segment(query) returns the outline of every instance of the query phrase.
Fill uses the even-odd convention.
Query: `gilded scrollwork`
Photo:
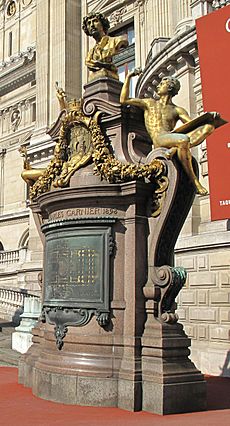
[[[78,169],[92,162],[94,166],[94,173],[110,183],[122,183],[134,180],[149,180],[153,185],[154,198],[151,209],[153,216],[157,216],[161,211],[161,207],[168,185],[168,181],[165,163],[159,159],[154,159],[148,164],[143,165],[131,163],[124,163],[118,160],[112,152],[109,142],[106,141],[98,123],[99,113],[94,114],[94,117],[88,117],[84,114],[81,101],[73,100],[65,103],[65,111],[61,118],[61,125],[59,133],[59,138],[54,151],[54,157],[50,162],[46,170],[38,178],[31,188],[30,196],[32,200],[41,194],[48,191],[53,187],[55,188],[68,186],[71,178]],[[61,95],[64,100],[64,93],[62,90]]]
[[[63,165],[61,173],[54,183],[54,187],[64,187],[68,184],[71,177],[79,168],[87,164],[90,160],[92,156],[92,148],[90,134],[86,127],[80,125],[75,123],[75,125],[69,129],[70,137],[70,143],[68,147],[69,155],[70,159],[62,164]]]

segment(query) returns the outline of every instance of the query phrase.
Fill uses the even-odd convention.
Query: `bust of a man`
[[[94,46],[89,52],[86,58],[85,62],[90,72],[90,80],[100,77],[105,76],[113,78],[118,80],[119,79],[117,71],[117,67],[113,63],[113,56],[117,54],[122,48],[127,47],[128,43],[127,39],[123,36],[115,37],[109,37],[108,32],[110,25],[108,19],[100,13],[93,13],[83,18],[83,25],[82,27],[87,36],[93,37],[96,42]]]

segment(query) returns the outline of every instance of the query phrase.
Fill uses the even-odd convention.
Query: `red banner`
[[[196,23],[201,74],[202,92],[203,97],[204,111],[218,111],[224,119],[229,123],[217,129],[212,135],[207,138],[207,144],[208,166],[210,190],[211,216],[211,220],[230,219],[230,5],[201,18],[197,19]]]

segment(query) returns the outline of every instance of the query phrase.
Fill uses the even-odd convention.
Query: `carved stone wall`
[[[230,311],[229,307],[230,301],[230,260],[229,237],[223,229],[219,234],[218,244],[209,237],[208,244],[198,245],[201,241],[191,248],[191,241],[188,241],[190,246],[186,251],[182,245],[182,240],[180,241],[177,256],[177,264],[186,267],[188,274],[188,278],[187,283],[178,300],[179,306],[178,314],[185,325],[186,332],[192,340],[192,346],[191,357],[199,369],[204,373],[208,374],[229,376],[229,333]],[[218,247],[222,244],[222,248]]]
[[[30,291],[40,292],[37,275],[41,268],[42,252],[37,234],[35,243],[33,248],[30,241],[26,248],[21,248],[21,242],[31,226],[31,219],[27,205],[27,191],[25,183],[20,178],[23,165],[23,161],[18,151],[20,145],[28,144],[35,126],[36,116],[36,0],[18,0],[14,2],[0,1],[0,240],[5,250],[0,252],[0,288],[11,291],[11,295],[17,295],[21,288]],[[0,317],[4,317],[4,309],[8,320],[14,313],[14,299],[7,297],[0,301]],[[35,261],[32,248],[40,251],[40,259]]]

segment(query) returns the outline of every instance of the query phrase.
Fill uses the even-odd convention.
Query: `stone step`
[[[11,350],[4,350],[0,349],[0,365],[14,366],[18,366],[18,361],[21,354],[15,351]]]
[[[0,365],[9,366],[17,366],[19,358],[21,355],[19,352],[12,350],[11,345],[12,334],[15,330],[15,329],[12,323],[5,321],[7,320],[0,319],[0,325],[1,329],[0,334]]]

